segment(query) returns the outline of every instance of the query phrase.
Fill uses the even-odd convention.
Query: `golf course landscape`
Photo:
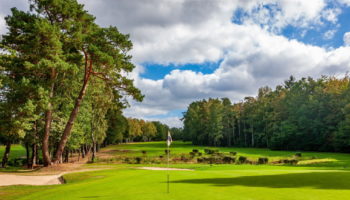
[[[0,0],[0,200],[74,200],[85,199],[108,200],[350,200],[350,0],[120,0]]]
[[[186,171],[166,170],[150,170],[140,169],[144,167],[167,167],[166,162],[159,161],[159,156],[166,156],[164,152],[166,146],[165,142],[148,142],[131,144],[113,145],[101,150],[96,163],[82,165],[81,169],[93,169],[97,171],[76,172],[63,175],[65,183],[61,185],[37,186],[14,186],[0,187],[0,199],[53,199],[123,199],[128,200],[143,199],[181,199],[185,200],[214,199],[235,199],[244,200],[255,199],[259,200],[278,199],[348,199],[350,195],[350,156],[342,153],[327,153],[303,152],[297,165],[285,164],[272,164],[273,160],[288,159],[294,157],[296,152],[284,151],[273,151],[265,149],[245,148],[209,148],[217,149],[224,154],[228,154],[233,151],[237,153],[235,157],[244,156],[249,160],[255,161],[260,157],[268,157],[269,163],[265,164],[241,164],[237,163],[225,164],[202,164],[196,163],[197,156],[186,162],[177,161],[176,158],[187,155],[195,149],[199,150],[205,156],[204,151],[207,147],[194,146],[189,143],[179,142],[173,142],[170,149],[171,155],[170,167],[180,169],[191,169]],[[127,157],[130,161],[140,156],[143,160],[158,160],[154,163],[126,164],[123,160]],[[167,193],[167,173],[170,173],[170,192]],[[21,175],[35,174],[37,172],[20,172]],[[17,155],[21,155],[19,149]]]

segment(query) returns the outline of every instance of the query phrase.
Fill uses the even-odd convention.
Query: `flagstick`
[[[170,155],[169,146],[171,145],[167,145],[167,155],[168,153],[167,158],[167,193],[170,193],[169,182],[169,159]]]

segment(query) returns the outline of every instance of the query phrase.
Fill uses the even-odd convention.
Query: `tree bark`
[[[82,154],[82,158],[85,158],[85,149],[82,145],[81,150]]]
[[[252,133],[252,147],[256,146],[255,145],[254,136],[254,129],[253,124],[251,129]]]
[[[9,141],[7,141],[5,150],[2,161],[2,168],[4,168],[8,165],[7,164],[8,161],[11,148],[11,142]]]
[[[62,155],[66,144],[71,133],[72,127],[73,129],[74,122],[78,115],[79,110],[83,99],[85,95],[88,84],[89,79],[92,72],[92,62],[90,59],[90,65],[88,69],[87,64],[87,56],[85,53],[85,71],[84,82],[77,98],[73,109],[71,113],[68,121],[65,127],[63,134],[62,134],[60,142],[56,152],[55,157],[54,163],[59,164],[57,163],[62,163]]]
[[[48,106],[47,110],[45,114],[45,122],[44,133],[42,141],[42,150],[44,166],[48,166],[51,165],[51,159],[49,151],[49,139],[51,127],[52,119],[52,113],[53,113],[52,109],[52,105],[51,101],[54,95],[54,91],[56,75],[56,71],[53,67],[51,70],[51,81],[52,81],[50,89],[49,100]]]
[[[31,168],[30,158],[30,154],[29,145],[28,143],[25,144],[26,152],[26,162],[28,170],[30,168]]]
[[[33,168],[37,163],[36,164],[37,156],[37,145],[35,142],[32,146],[32,153],[31,164],[31,168]]]
[[[96,153],[96,143],[94,140],[92,150],[92,155],[91,162],[93,163],[95,161]]]

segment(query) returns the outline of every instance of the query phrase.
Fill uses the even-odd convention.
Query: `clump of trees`
[[[106,137],[103,143],[105,145],[131,142],[160,141],[164,141],[168,132],[172,130],[166,125],[158,121],[146,121],[141,119],[131,118],[127,118],[123,116],[121,112],[118,113],[110,114],[112,118],[109,120],[109,124]]]
[[[285,81],[283,85],[279,85],[273,90],[268,87],[263,87],[259,89],[257,97],[247,97],[242,101],[232,104],[228,98],[218,99],[211,99],[193,102],[189,106],[183,117],[184,123],[184,128],[183,133],[184,139],[199,145],[252,147],[264,147],[281,150],[335,151],[336,152],[350,152],[350,80],[347,75],[343,78],[327,77],[325,76],[318,79],[308,78],[303,78],[297,81],[292,75],[289,80]]]
[[[131,57],[128,53],[133,47],[128,35],[120,33],[116,27],[101,27],[95,23],[95,17],[91,15],[75,0],[30,0],[30,11],[26,12],[13,8],[10,15],[5,18],[8,30],[6,34],[1,37],[0,46],[0,133],[2,143],[6,144],[6,149],[2,165],[5,167],[12,143],[21,140],[32,153],[32,165],[37,160],[38,150],[42,151],[43,165],[48,166],[55,163],[61,163],[70,150],[84,148],[88,145],[96,149],[96,145],[103,142],[109,130],[113,125],[111,121],[114,112],[120,112],[127,104],[124,96],[130,96],[140,102],[143,96],[126,75],[134,69],[134,65],[130,61]]]

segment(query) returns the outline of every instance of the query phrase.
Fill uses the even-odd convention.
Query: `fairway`
[[[95,164],[86,164],[85,168],[110,167],[105,170],[75,173],[63,175],[67,184],[51,186],[12,186],[0,188],[0,199],[93,199],[151,200],[172,199],[192,200],[207,199],[233,199],[244,200],[255,199],[259,200],[278,199],[321,199],[347,199],[350,195],[350,173],[347,169],[350,162],[350,156],[346,154],[303,152],[303,156],[313,156],[319,159],[327,158],[333,162],[305,165],[278,165],[220,164],[216,165],[191,163],[171,164],[171,167],[195,169],[192,171],[170,171],[170,193],[166,193],[166,181],[167,171],[156,171],[137,169],[142,166],[157,166],[165,167],[165,164],[120,164],[99,162]],[[164,153],[165,142],[150,142],[109,146],[101,151],[113,152],[116,157],[121,155],[130,157],[142,155],[141,151],[146,151],[150,158]],[[252,159],[261,156],[269,156],[270,159],[291,156],[296,152],[243,148],[219,148],[220,152],[229,151],[235,151]],[[188,152],[195,148],[201,150],[207,147],[195,147],[188,143],[174,142],[171,147],[172,157]]]

